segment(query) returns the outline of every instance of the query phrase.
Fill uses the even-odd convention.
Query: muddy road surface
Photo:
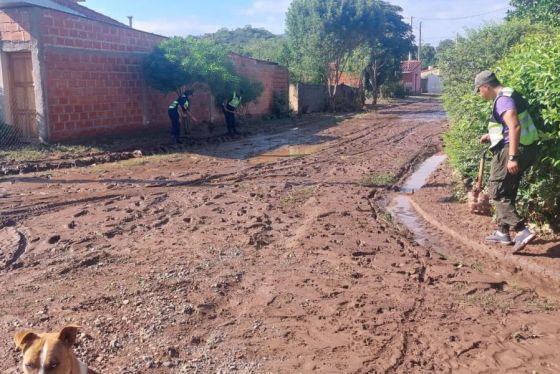
[[[560,373],[559,347],[560,313],[552,301],[456,257],[446,255],[461,246],[451,239],[429,240],[439,235],[435,229],[428,233],[428,242],[421,245],[393,221],[383,207],[391,200],[390,186],[401,183],[422,160],[439,151],[446,120],[438,101],[425,97],[353,116],[310,117],[219,144],[194,146],[185,152],[147,157],[118,163],[5,178],[0,181],[0,211],[2,215],[0,266],[0,373],[19,373],[20,356],[13,346],[13,333],[24,327],[52,331],[72,323],[82,327],[75,350],[93,368],[106,373]]]

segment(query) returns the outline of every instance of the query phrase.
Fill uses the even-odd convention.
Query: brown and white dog
[[[23,353],[23,369],[25,374],[98,374],[89,368],[82,362],[77,359],[72,348],[76,340],[78,330],[77,326],[70,325],[63,328],[60,332],[50,333],[38,333],[28,330],[17,332],[14,339],[16,345]]]

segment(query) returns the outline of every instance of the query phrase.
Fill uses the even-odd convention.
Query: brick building
[[[0,8],[0,119],[16,127],[24,137],[51,142],[63,141],[156,128],[168,129],[169,125],[166,110],[171,99],[146,87],[142,75],[142,59],[165,37],[137,30],[78,4],[81,0],[1,0]],[[253,79],[263,79],[264,93],[260,101],[247,110],[256,115],[271,111],[273,92],[288,92],[288,74],[286,68],[236,55],[231,56],[241,72]],[[223,122],[215,107],[208,107],[211,96],[208,92],[193,96],[193,112],[200,121]]]
[[[402,81],[405,89],[409,91],[412,94],[421,94],[421,61],[415,60],[409,60],[401,62],[402,77]]]

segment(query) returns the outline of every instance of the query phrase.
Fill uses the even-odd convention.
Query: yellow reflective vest
[[[240,95],[239,98],[236,93],[237,92],[233,92],[233,96],[231,100],[229,101],[228,106],[229,104],[232,108],[237,109],[241,103],[241,99]]]
[[[490,136],[491,148],[493,148],[499,144],[504,138],[504,126],[494,117],[494,113],[498,99],[503,96],[511,97],[515,103],[521,128],[520,145],[530,145],[539,140],[538,132],[528,111],[528,104],[520,95],[511,88],[505,87],[500,92],[494,102],[491,118],[488,125],[488,132]]]

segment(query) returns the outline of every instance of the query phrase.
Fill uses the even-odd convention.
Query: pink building
[[[412,94],[421,94],[421,61],[415,60],[409,60],[401,62],[402,77],[402,81],[405,89],[409,91]]]

